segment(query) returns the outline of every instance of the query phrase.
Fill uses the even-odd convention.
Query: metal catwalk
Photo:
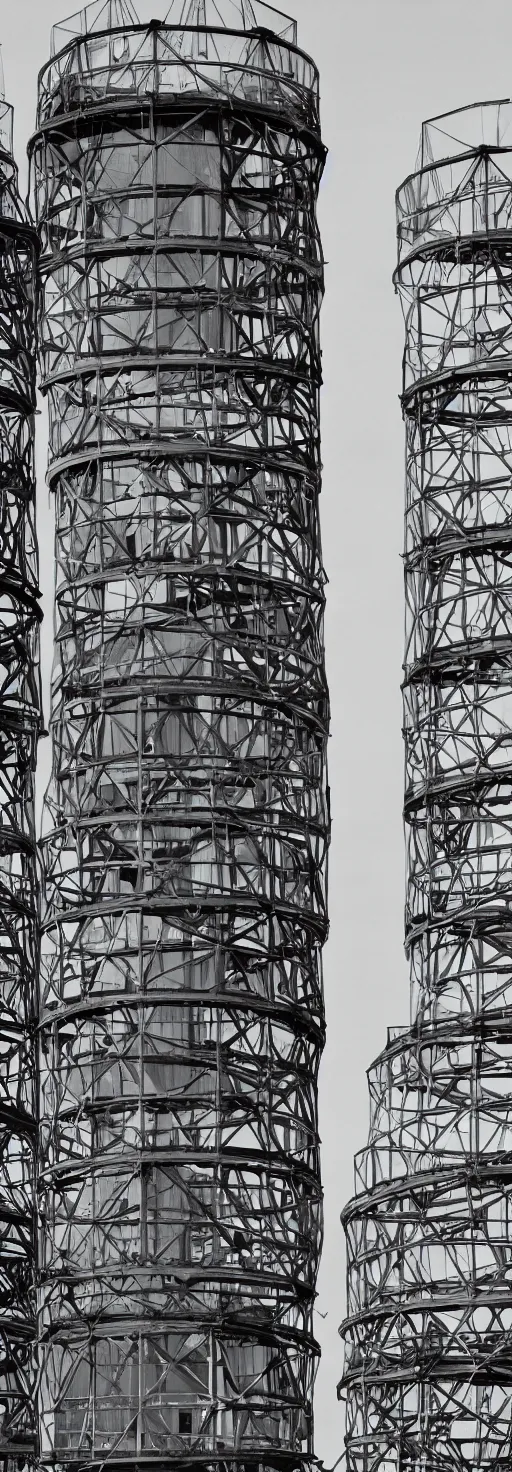
[[[0,1457],[5,1468],[22,1466],[34,1440],[33,1385],[35,1226],[34,1196],[35,1032],[37,1021],[37,882],[33,791],[37,740],[40,728],[38,571],[35,526],[34,435],[35,351],[33,303],[37,238],[19,198],[17,173],[12,154],[12,108],[0,99]]]
[[[404,689],[408,855],[406,935],[411,964],[412,1016],[410,1029],[396,1030],[370,1073],[371,1123],[369,1146],[356,1161],[356,1196],[347,1208],[349,1318],[345,1322],[348,1466],[354,1472],[447,1472],[512,1466],[512,253],[512,103],[471,108],[424,124],[418,169],[398,192],[399,286],[406,322],[403,403],[407,441],[406,546],[407,635]]]
[[[297,44],[292,20],[250,0],[189,0],[148,26],[124,0],[107,0],[54,29],[54,56],[42,73],[32,167],[41,249],[40,351],[51,433],[49,474],[56,510],[56,638],[52,713],[53,775],[46,802],[41,1038],[42,1110],[40,1173],[43,1230],[40,1293],[42,1457],[65,1466],[118,1463],[299,1468],[312,1456],[313,1302],[321,1229],[316,1082],[323,1031],[320,950],[326,929],[324,881],[328,822],[324,763],[327,723],[322,626],[324,591],[318,524],[321,255],[314,208],[324,155],[319,130],[317,72]]]

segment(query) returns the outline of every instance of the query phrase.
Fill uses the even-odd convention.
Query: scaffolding
[[[39,1296],[41,1454],[44,1461],[86,1467],[106,1462],[304,1468],[312,1457],[312,1388],[317,1350],[311,1319],[321,1230],[316,1083],[323,1029],[320,953],[326,931],[325,862],[328,828],[325,750],[328,717],[322,634],[324,588],[318,523],[320,358],[317,327],[324,275],[314,207],[323,163],[316,69],[297,46],[293,21],[251,0],[197,0],[173,6],[166,20],[143,24],[126,0],[107,0],[54,29],[52,60],[41,74],[37,131],[30,150],[40,242],[40,362],[50,421],[49,477],[56,511],[56,632],[51,724],[53,763],[43,844],[45,894],[41,970],[41,1256]]]
[[[0,1457],[4,1466],[14,1466],[29,1455],[34,1442],[33,1383],[35,1222],[34,1189],[35,1050],[37,957],[37,882],[33,786],[40,718],[38,643],[39,618],[35,521],[34,434],[35,362],[33,303],[37,238],[19,199],[17,173],[12,154],[12,108],[0,98]]]
[[[419,1472],[510,1468],[512,1455],[512,928],[512,312],[512,103],[479,105],[424,124],[417,170],[397,193],[399,260],[397,277],[406,323],[403,398],[407,452],[405,573],[407,621],[404,695],[408,874],[406,936],[411,965],[412,1026],[390,1034],[386,1049],[370,1072],[371,1122],[369,1146],[356,1161],[356,1195],[344,1213],[348,1250],[348,1308],[344,1386],[348,1400],[347,1457],[351,1472]]]

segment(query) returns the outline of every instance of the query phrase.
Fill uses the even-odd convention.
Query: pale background
[[[329,580],[326,639],[332,706],[330,773],[334,825],[330,872],[331,935],[325,956],[328,1041],[322,1070],[320,1108],[325,1196],[325,1242],[320,1276],[316,1329],[323,1351],[316,1396],[316,1450],[330,1468],[343,1450],[343,1414],[334,1392],[343,1359],[337,1328],[344,1311],[344,1263],[339,1211],[352,1192],[352,1156],[364,1144],[368,1118],[365,1070],[385,1042],[386,1027],[408,1019],[408,977],[402,950],[403,892],[401,699],[403,438],[399,400],[402,342],[401,312],[391,282],[395,257],[394,190],[414,167],[421,120],[468,103],[512,96],[512,7],[509,0],[286,0],[283,7],[299,20],[299,44],[314,56],[321,73],[323,134],[330,151],[320,201],[320,218],[326,261],[327,296],[323,314],[323,542]],[[50,25],[78,7],[70,0],[0,0],[0,27],[7,97],[15,106],[15,147],[25,185],[25,145],[35,121],[37,72],[47,59]],[[42,404],[38,447],[41,584],[44,592],[43,665],[46,715],[51,654],[52,515],[44,482],[46,423]],[[144,16],[163,16],[170,0],[144,0]],[[49,741],[40,748],[40,793],[48,776]]]

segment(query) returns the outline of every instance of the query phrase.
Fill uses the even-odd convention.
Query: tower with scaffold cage
[[[36,1055],[38,947],[38,889],[34,795],[37,741],[41,726],[39,671],[39,600],[35,508],[34,438],[35,380],[34,296],[37,247],[36,235],[20,197],[13,153],[13,109],[4,99],[3,70],[0,61],[0,1457],[7,1472],[33,1458],[37,1430],[34,1412],[34,1315],[33,1288],[36,1253],[34,1175],[36,1147],[35,1122],[37,1112]]]
[[[297,46],[294,21],[256,0],[185,0],[161,20],[142,19],[126,0],[108,0],[54,27],[52,57],[42,73],[31,165],[40,243],[40,356],[50,421],[49,477],[56,513],[56,633],[51,725],[54,770],[46,799],[41,994],[41,1244],[39,1304],[41,1456],[65,1469],[100,1465],[304,1469],[312,1459],[312,1390],[317,1350],[311,1318],[321,1231],[316,1082],[323,1030],[320,954],[326,931],[325,867],[328,827],[325,751],[328,718],[322,628],[324,589],[318,519],[321,253],[314,207],[323,163],[316,68]]]
[[[469,1472],[510,1468],[512,1453],[511,1333],[512,1221],[512,615],[512,103],[472,107],[424,124],[417,168],[397,194],[399,261],[396,280],[406,319],[403,402],[406,431],[406,516],[405,571],[407,616],[404,694],[407,860],[406,942],[411,964],[411,1023],[390,1033],[386,1048],[370,1071],[371,1126],[368,1146],[356,1160],[356,1194],[344,1213],[348,1253],[348,1310],[343,1388],[347,1398],[347,1468],[354,1472]]]

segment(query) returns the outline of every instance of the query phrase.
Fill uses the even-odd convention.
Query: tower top
[[[264,29],[294,45],[297,40],[297,24],[292,17],[261,0],[173,0],[166,9],[165,0],[162,6],[161,24],[176,28],[208,28],[250,32],[256,29]],[[53,56],[70,42],[80,36],[84,37],[108,30],[143,25],[161,17],[155,16],[155,0],[137,0],[136,6],[133,0],[94,0],[89,4],[53,26],[51,36],[51,51]]]
[[[469,105],[426,120],[422,126],[420,148],[416,166],[418,171],[432,164],[484,148],[509,148],[512,140],[512,102],[507,98]]]

